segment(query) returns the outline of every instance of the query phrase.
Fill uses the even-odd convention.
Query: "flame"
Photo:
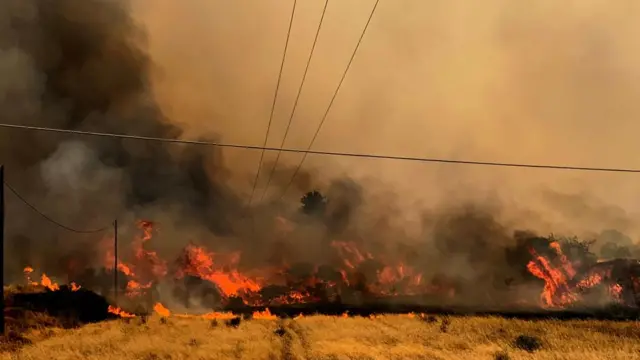
[[[620,301],[622,298],[622,293],[623,287],[619,284],[614,284],[609,287],[609,291],[611,295],[616,301]]]
[[[160,303],[156,303],[153,308],[156,313],[163,317],[169,317],[171,314],[171,312],[164,306]]]
[[[602,275],[599,273],[594,273],[579,282],[576,286],[579,288],[590,288],[594,287],[602,282]]]
[[[239,254],[235,253],[230,255],[225,267],[224,261],[220,266],[213,261],[217,257],[215,253],[207,252],[204,248],[193,245],[189,245],[185,248],[183,259],[184,264],[179,277],[186,275],[195,276],[215,284],[226,297],[242,295],[245,292],[254,292],[259,291],[262,287],[258,282],[243,275],[236,269],[226,269],[224,268],[235,267],[239,260]]]
[[[268,308],[267,308],[263,311],[257,311],[253,312],[253,318],[256,319],[274,320],[277,319],[277,316],[272,314]]]
[[[56,291],[60,290],[60,285],[54,282],[44,273],[42,273],[40,282],[35,282],[31,280],[31,275],[34,271],[33,267],[27,266],[23,270],[26,278],[27,284],[33,286],[42,286],[46,288],[51,291]],[[74,282],[70,282],[68,287],[72,291],[77,291],[82,287]]]
[[[23,269],[24,275],[25,273],[26,282],[28,285],[35,286],[40,285],[36,282],[33,282],[31,279],[31,274],[34,271],[32,267],[28,266],[27,266]]]
[[[562,307],[568,305],[581,299],[582,292],[604,283],[608,285],[608,291],[613,301],[618,302],[622,301],[623,286],[617,283],[610,283],[614,280],[611,277],[612,268],[601,267],[593,268],[581,279],[575,279],[577,272],[571,263],[562,251],[558,242],[553,242],[548,245],[557,255],[557,267],[551,261],[545,257],[538,254],[531,248],[530,252],[535,259],[526,264],[530,273],[539,278],[544,280],[545,284],[541,295],[541,299],[543,306],[550,307]],[[597,264],[602,264],[601,260]]]
[[[60,289],[59,284],[56,283],[51,281],[51,280],[47,275],[43,273],[41,279],[41,285],[47,288],[52,291],[55,291]]]
[[[117,307],[116,307],[109,305],[107,311],[108,309],[108,312],[116,315],[122,318],[131,318],[135,317],[135,315],[130,313],[128,313]]]
[[[168,317],[173,316],[181,318],[196,318],[198,317],[209,320],[218,319],[230,319],[236,317],[233,313],[227,312],[214,312],[206,313],[201,315],[179,314],[172,314],[170,310],[160,303],[156,303],[153,308],[155,313],[163,317]]]
[[[237,316],[232,313],[228,312],[212,312],[202,315],[202,318],[209,320],[218,319],[230,319],[235,317]]]
[[[127,296],[136,297],[146,293],[161,281],[184,279],[182,283],[178,282],[176,290],[184,291],[187,297],[201,289],[209,294],[212,286],[199,287],[191,278],[201,279],[214,285],[219,294],[213,294],[216,302],[221,295],[221,305],[240,299],[246,304],[266,308],[253,314],[257,319],[276,319],[267,308],[280,304],[305,303],[319,301],[333,301],[352,291],[357,291],[364,296],[392,296],[422,294],[435,294],[454,297],[457,284],[445,278],[434,277],[431,281],[410,264],[402,262],[393,252],[374,255],[355,241],[331,241],[331,248],[337,257],[334,262],[328,264],[329,271],[319,264],[299,268],[289,263],[290,259],[278,259],[278,264],[246,271],[241,268],[241,252],[214,252],[202,246],[191,243],[183,249],[183,254],[169,273],[167,262],[151,249],[155,227],[154,222],[140,220],[137,224],[139,230],[125,254],[127,262],[115,258],[109,248],[111,244],[104,240],[105,267],[113,271],[114,267],[124,275]],[[601,270],[604,266],[579,275],[570,259],[563,253],[559,242],[551,242],[548,246],[552,252],[550,257],[530,249],[532,258],[526,266],[529,272],[545,282],[540,298],[541,304],[546,307],[562,307],[581,299],[585,291],[601,284],[607,286],[613,299],[622,299],[624,291],[629,290],[618,284],[612,284],[611,273]],[[161,302],[154,305],[154,311],[164,317],[172,316],[184,318],[228,319],[236,316],[231,313],[214,312],[202,315],[173,314]],[[53,291],[61,287],[42,273],[41,285]],[[34,270],[28,266],[23,270],[28,282]],[[73,292],[81,288],[78,284],[71,282],[69,287]],[[421,315],[410,313],[409,317],[414,318]],[[640,287],[637,279],[635,285],[623,285]]]
[[[527,264],[527,268],[531,274],[545,281],[545,285],[541,297],[543,305],[547,307],[556,307],[566,305],[576,300],[576,295],[571,292],[567,286],[567,275],[561,270],[554,267],[547,258],[537,254],[534,249],[529,249],[534,259]],[[564,263],[567,257],[559,257],[563,261],[562,268],[565,269],[570,268],[570,264]],[[552,246],[555,250],[561,253],[559,247]],[[573,271],[571,273],[576,274]]]

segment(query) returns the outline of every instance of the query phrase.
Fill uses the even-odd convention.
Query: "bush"
[[[494,355],[494,360],[510,360],[510,356],[509,356],[508,352],[503,350],[503,351],[496,352]]]
[[[529,352],[533,352],[540,349],[542,346],[542,341],[538,337],[526,335],[520,335],[515,339],[514,343],[514,347]]]
[[[443,317],[440,328],[441,332],[445,333],[448,332],[449,325],[451,324],[450,318],[446,317],[444,319]]]
[[[241,317],[235,317],[226,321],[226,325],[229,327],[235,327],[235,328],[239,327],[240,324],[242,319]]]

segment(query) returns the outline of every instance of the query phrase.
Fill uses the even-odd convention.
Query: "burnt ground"
[[[86,289],[80,289],[76,291],[71,291],[67,286],[62,286],[60,290],[56,291],[45,290],[39,291],[15,292],[5,295],[5,315],[12,319],[19,320],[26,312],[47,314],[48,316],[59,320],[61,324],[67,327],[89,323],[93,323],[102,321],[115,317],[107,311],[109,303],[104,297]]]
[[[513,319],[523,319],[527,320],[546,319],[573,320],[578,319],[591,319],[621,321],[640,320],[640,308],[613,306],[594,308],[581,308],[577,307],[558,310],[552,310],[530,307],[487,308],[455,305],[420,305],[407,299],[404,303],[398,298],[391,299],[380,298],[356,305],[337,302],[327,303],[311,303],[268,306],[270,313],[282,318],[316,314],[342,316],[368,316],[378,314],[422,313],[434,315],[465,316],[494,316]],[[107,311],[109,303],[104,297],[88,290],[82,289],[73,292],[64,286],[58,291],[50,291],[15,293],[7,295],[5,315],[17,321],[24,312],[42,313],[54,318],[66,327],[98,322],[117,317]],[[217,310],[234,312],[239,315],[249,315],[256,311],[264,311],[267,307],[259,307],[247,306],[237,301]],[[134,309],[124,309],[136,313]],[[144,315],[143,311],[137,314]]]

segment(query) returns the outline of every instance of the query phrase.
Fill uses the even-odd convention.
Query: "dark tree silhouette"
[[[323,215],[325,211],[326,207],[326,199],[319,191],[315,190],[307,193],[301,198],[302,208],[302,212],[308,215]]]

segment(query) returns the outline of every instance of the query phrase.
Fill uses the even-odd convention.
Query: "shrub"
[[[523,350],[530,352],[533,352],[540,349],[542,346],[542,341],[538,337],[527,335],[519,335],[514,342],[514,347]]]

